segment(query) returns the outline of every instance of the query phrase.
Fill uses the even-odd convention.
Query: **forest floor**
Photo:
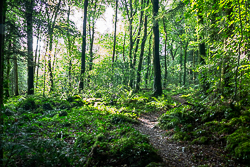
[[[158,153],[162,158],[166,166],[176,167],[195,166],[239,166],[233,161],[225,160],[225,148],[219,143],[211,145],[203,145],[191,144],[187,142],[181,141],[180,142],[171,140],[174,133],[167,134],[167,130],[162,130],[158,125],[158,119],[164,112],[163,110],[158,112],[152,112],[145,114],[141,114],[139,118],[140,124],[138,125],[134,125],[135,129],[148,136],[152,146],[158,150]],[[183,105],[187,104],[186,100],[180,97],[180,95],[176,95],[171,97]]]
[[[131,91],[120,91],[109,92],[100,97],[96,94],[89,96],[76,95],[63,97],[59,95],[44,97],[38,95],[30,96],[22,96],[10,98],[5,105],[4,118],[4,166],[35,166],[65,166],[145,166],[196,167],[215,166],[236,167],[240,166],[245,167],[250,153],[250,107],[236,113],[223,103],[219,103],[217,98],[203,100],[199,97],[195,98],[199,92],[195,94],[194,89],[185,89],[165,90],[164,94],[159,98],[152,97],[152,92],[146,90],[134,95]]]

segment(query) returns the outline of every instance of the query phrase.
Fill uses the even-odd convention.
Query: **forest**
[[[0,167],[19,166],[45,167],[54,166],[70,167],[77,166],[109,166],[154,167],[158,166],[183,167],[187,166],[208,167],[216,166],[245,167],[250,166],[250,14],[250,1],[246,0],[1,0],[0,5]]]

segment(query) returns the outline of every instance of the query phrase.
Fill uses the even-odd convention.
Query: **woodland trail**
[[[161,129],[157,126],[158,122],[158,118],[165,112],[163,111],[159,112],[144,114],[140,115],[139,119],[140,123],[139,125],[135,125],[135,129],[148,136],[149,139],[152,146],[158,150],[158,154],[162,157],[164,163],[165,164],[161,166],[178,167],[186,167],[186,166],[190,167],[197,166],[205,164],[211,166],[237,166],[233,161],[229,162],[225,162],[228,164],[225,164],[224,159],[225,153],[224,148],[219,143],[215,145],[198,145],[194,144],[192,145],[185,142],[179,142],[171,140],[173,133],[166,135],[166,131]],[[182,106],[187,101],[183,99],[177,95],[176,96],[172,96],[172,98],[180,102]]]

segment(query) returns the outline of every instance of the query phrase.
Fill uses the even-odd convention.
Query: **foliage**
[[[124,165],[145,166],[151,162],[160,162],[161,158],[156,153],[150,144],[148,138],[132,128],[131,124],[138,123],[133,114],[123,113],[115,113],[104,105],[96,105],[94,108],[93,104],[88,105],[70,105],[80,99],[83,103],[83,99],[78,95],[67,97],[68,100],[60,99],[56,96],[42,98],[38,96],[26,97],[28,98],[20,97],[22,100],[21,104],[18,98],[12,98],[6,105],[4,131],[5,129],[4,143],[3,147],[5,151],[4,164],[7,166],[29,166],[33,165],[38,166],[81,166],[85,165],[96,166],[101,166],[106,165],[111,166]],[[62,104],[70,104],[69,109],[61,109]],[[32,110],[30,103],[36,104],[37,109]],[[47,104],[51,104],[52,110],[44,108]]]

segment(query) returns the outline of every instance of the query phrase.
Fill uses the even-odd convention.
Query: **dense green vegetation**
[[[250,64],[250,17],[249,13],[250,5],[249,0],[118,0],[114,1],[104,0],[85,0],[81,1],[61,0],[2,0],[0,6],[0,166],[148,166],[162,165],[162,160],[149,142],[148,138],[134,129],[140,115],[160,111],[165,113],[159,117],[159,127],[165,130],[173,142],[182,141],[189,145],[204,145],[219,146],[225,150],[225,161],[232,160],[242,165],[250,165]]]

